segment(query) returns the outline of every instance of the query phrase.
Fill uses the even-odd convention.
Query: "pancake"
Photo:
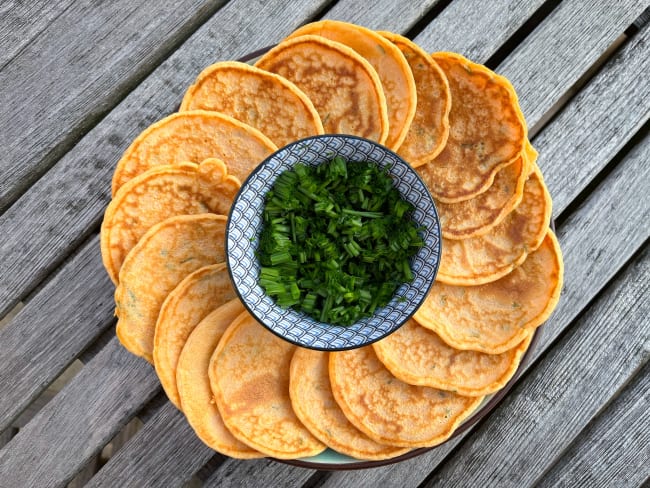
[[[230,457],[245,459],[261,457],[262,454],[250,448],[233,437],[224,424],[213,399],[208,372],[211,357],[226,329],[235,318],[245,310],[239,299],[230,301],[219,307],[203,319],[194,329],[184,345],[178,364],[176,377],[178,389],[185,416],[197,435],[208,447]]]
[[[379,360],[371,345],[347,351],[330,353],[329,371],[332,390],[337,402],[350,422],[375,441],[380,443],[405,447],[429,447],[440,444],[450,437],[459,424],[479,406],[482,397],[469,397],[428,387],[409,385],[394,377]]]
[[[210,158],[199,165],[192,163],[180,163],[173,165],[163,165],[152,168],[124,184],[106,209],[101,229],[101,249],[103,263],[111,279],[116,284],[120,268],[127,254],[150,227],[172,216],[205,213],[211,213],[227,215],[241,184],[235,177],[227,175],[227,168],[222,161]]]
[[[436,206],[439,212],[443,237],[447,239],[465,239],[484,235],[504,220],[507,215],[520,203],[523,196],[524,186],[532,165],[537,157],[537,153],[528,140],[526,142],[526,150],[512,163],[499,170],[495,177],[493,184],[484,192],[466,201],[450,204],[437,201]]]
[[[448,345],[433,331],[419,325],[415,320],[411,319],[396,331],[384,339],[373,344],[375,352],[383,364],[395,376],[408,384],[426,386],[450,391],[467,396],[482,396],[490,394],[502,388],[516,372],[520,362],[532,339],[535,331],[529,331],[527,337],[519,345],[501,354],[487,354],[479,352],[458,350]]]
[[[388,120],[385,96],[378,76],[370,64],[349,47],[318,36],[301,36],[284,41],[268,52],[256,63],[257,67],[280,75],[290,80],[310,98],[320,116],[325,132],[329,134],[343,133],[364,137],[381,143],[385,142],[388,135]]]
[[[408,63],[414,78],[417,96],[417,103],[414,118],[403,142],[398,148],[397,153],[414,167],[428,163],[432,160],[441,152],[445,145],[449,134],[449,114],[451,107],[451,98],[449,86],[445,75],[430,55],[416,44],[403,36],[389,32],[381,32],[379,34],[397,46],[404,55]]]
[[[476,64],[455,53],[433,53],[433,58],[446,75],[451,91],[452,105],[449,117],[450,131],[445,148],[431,163],[418,167],[418,171],[427,184],[434,198],[445,203],[454,203],[467,200],[487,190],[499,170],[516,159],[522,151],[527,135],[527,130],[515,91],[509,81],[481,65]]]
[[[391,149],[395,150],[399,148],[403,142],[409,129],[415,114],[417,95],[414,77],[405,57],[397,47],[376,32],[354,24],[331,20],[324,20],[305,25],[292,33],[289,38],[306,35],[317,35],[345,45],[351,48],[370,63],[378,74],[386,98],[388,114],[389,131],[388,136],[384,144]]]
[[[150,228],[126,257],[119,274],[119,283],[115,292],[117,323],[117,337],[126,349],[152,363],[155,328],[161,306],[169,294],[186,276],[202,267],[225,261],[224,249],[226,217],[221,215],[207,214],[172,217]]]
[[[153,355],[156,372],[163,387],[169,399],[177,408],[181,409],[181,403],[176,383],[177,364],[183,348],[188,338],[197,324],[213,310],[237,296],[232,286],[226,265],[224,262],[201,268],[186,277],[169,293],[162,306],[156,323],[155,330]]]
[[[310,99],[292,83],[284,78],[244,63],[229,61],[214,64],[205,69],[186,93],[179,111],[200,109],[221,112],[234,118],[259,130],[280,147],[298,139],[325,133],[320,118]]]
[[[312,435],[298,419],[292,409],[289,393],[290,375],[289,370],[292,357],[296,347],[271,333],[257,322],[247,311],[233,321],[224,334],[211,359],[209,372],[210,382],[217,406],[225,424],[235,437],[252,448],[265,454],[280,459],[289,459],[317,455],[326,447]]]
[[[526,338],[530,331],[542,324],[551,314],[558,302],[563,283],[563,265],[561,252],[555,235],[549,230],[541,246],[527,257],[523,264],[504,277],[494,282],[479,286],[456,286],[435,282],[423,304],[414,315],[418,323],[434,331],[449,345],[458,349],[479,351],[489,354],[500,354],[514,347]]]
[[[329,447],[340,453],[360,459],[373,460],[378,460],[391,458],[407,452],[409,448],[402,448],[376,443],[356,428],[349,422],[336,402],[331,389],[328,370],[328,352],[297,348],[292,360],[290,370],[291,374],[290,393],[293,409],[300,420],[313,434],[317,438]]]
[[[139,135],[128,148],[118,163],[112,180],[112,196],[116,195],[118,189],[129,180],[155,166],[189,161],[197,163],[209,158],[217,158],[223,160],[228,168],[228,173],[243,181],[254,168],[277,148],[273,142],[258,130],[223,114],[197,110],[173,114],[155,123]]]
[[[479,285],[497,280],[522,263],[528,254],[538,248],[546,235],[551,215],[551,199],[539,170],[535,164],[525,184],[522,201],[499,225],[483,236],[460,240],[451,240],[443,238],[440,265],[436,279],[443,283],[458,285]]]

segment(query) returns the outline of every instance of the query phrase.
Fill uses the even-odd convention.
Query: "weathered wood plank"
[[[292,3],[291,9],[286,9],[286,3],[278,0],[272,2],[236,0],[221,9],[117,106],[43,177],[39,180],[10,208],[0,218],[0,298],[0,316],[34,288],[58,263],[87,237],[92,228],[97,225],[110,198],[110,182],[113,169],[121,154],[140,131],[153,122],[176,110],[184,91],[203,68],[220,59],[234,59],[275,42],[311,18],[326,4],[326,0],[302,0]]]
[[[533,362],[542,355],[553,342],[572,322],[645,241],[649,236],[650,230],[645,223],[648,217],[648,203],[639,204],[637,196],[648,184],[648,170],[646,162],[650,157],[650,136],[646,138],[623,160],[615,171],[591,194],[589,199],[557,230],[563,251],[566,271],[564,290],[557,309],[544,326],[538,347],[531,358]],[[398,464],[366,471],[346,473],[333,473],[322,486],[334,488],[345,482],[378,486],[399,486],[398,480],[406,485],[418,485],[463,439],[471,436],[464,434],[458,438],[417,458]],[[556,171],[562,171],[562,159],[552,162]],[[613,202],[612,195],[622,196]]]
[[[648,5],[648,0],[629,0],[617,2],[615,9],[609,2],[595,2],[588,0],[576,0],[569,2],[563,2],[535,29],[534,33],[529,36],[495,70],[510,79],[517,91],[525,85],[528,95],[520,99],[522,109],[530,127],[534,126],[542,117],[601,55],[645,9]]]
[[[119,450],[113,458],[95,475],[87,486],[92,487],[111,487],[115,486],[140,488],[180,486],[214,456],[214,451],[205,446],[193,432],[182,413],[167,401],[131,440]],[[152,462],[153,457],[157,462]]]
[[[569,204],[605,166],[627,142],[627,137],[620,137],[636,133],[650,117],[650,82],[648,76],[650,69],[650,27],[645,25],[601,70],[544,129],[533,141],[539,152],[538,164],[544,173],[547,185],[551,188],[554,201],[553,213],[555,217],[561,214]]]
[[[80,251],[18,314],[9,325],[0,330],[0,365],[0,392],[0,431],[8,427],[11,423],[99,334],[113,323],[114,302],[113,298],[114,286],[102,270],[101,257],[98,252],[99,240],[96,236],[85,244]]]
[[[3,178],[0,184],[0,213],[6,208],[106,113],[114,106],[154,67],[167,57],[177,45],[213,14],[225,1],[166,0],[152,3],[144,0],[123,0],[99,3],[92,0],[83,0],[73,3],[54,18],[0,70],[0,144],[3,148],[2,169]],[[22,7],[17,15],[30,15],[29,11]]]
[[[61,486],[68,482],[119,430],[141,407],[142,403],[151,398],[160,388],[152,367],[142,360],[130,354],[114,339],[51,401],[0,451],[0,479],[8,486]]]
[[[304,485],[317,472],[314,470],[296,467],[268,459],[261,459],[242,462],[232,459],[228,459],[204,483],[204,488],[214,487],[255,488],[262,486],[294,487]],[[362,486],[360,485],[342,485],[338,486]]]
[[[482,486],[488,484],[502,487],[515,486],[531,486],[598,412],[650,357],[650,318],[648,314],[647,295],[650,291],[650,249],[646,246],[645,250],[605,292],[589,310],[529,373],[506,398],[490,418],[465,439],[461,449],[453,454],[424,486]]]
[[[59,16],[63,14],[74,1],[68,0],[53,2],[44,0],[25,2],[13,0],[0,3],[0,70],[40,33]]]
[[[567,452],[560,458],[549,472],[545,473],[537,486],[541,488],[550,488],[558,486],[576,486],[580,484],[586,486],[633,487],[642,485],[650,476],[650,417],[647,412],[650,405],[650,363],[646,363],[645,367],[635,375],[634,379],[613,403],[592,422],[578,437]],[[646,312],[650,312],[646,303]]]
[[[508,0],[498,0],[487,2],[478,2],[474,0],[455,0],[449,5],[418,34],[415,41],[430,52],[437,51],[450,51],[460,53],[476,62],[485,63],[535,12],[544,4],[544,0],[538,0],[523,2]]]
[[[405,33],[426,14],[428,10],[440,2],[440,0],[429,0],[414,2],[374,2],[370,6],[366,0],[340,0],[323,16],[327,19],[338,20],[355,23],[374,30],[386,30],[394,32]]]

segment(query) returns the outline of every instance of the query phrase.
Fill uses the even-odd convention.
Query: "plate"
[[[521,361],[516,372],[504,387],[494,394],[487,396],[475,412],[459,425],[450,437],[442,443],[432,447],[414,449],[400,456],[384,460],[374,461],[364,461],[347,456],[328,448],[317,456],[287,460],[269,458],[278,462],[290,465],[311,469],[334,471],[364,469],[389,465],[414,458],[441,446],[467,431],[494,410],[514,385],[527,365],[532,361],[533,354],[539,343],[543,331],[544,323],[536,329],[530,344]],[[271,45],[249,53],[242,57],[238,61],[254,64],[257,59],[275,46]],[[550,228],[555,231],[554,221],[550,221]]]

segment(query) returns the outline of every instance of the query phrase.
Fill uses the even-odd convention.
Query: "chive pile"
[[[386,171],[369,162],[348,162],[340,156],[318,166],[310,166],[299,163],[279,176],[266,196],[263,217],[263,227],[256,252],[261,263],[260,284],[279,306],[303,312],[321,322],[339,325],[350,325],[362,318],[371,316],[377,307],[386,306],[400,285],[413,279],[409,260],[424,244],[411,217],[413,206],[402,199]]]

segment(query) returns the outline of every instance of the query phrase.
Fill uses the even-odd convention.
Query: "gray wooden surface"
[[[647,1],[625,0],[619,2],[478,0],[408,2],[341,0],[270,1],[87,2],[4,2],[0,7],[0,144],[3,148],[0,170],[0,319],[21,300],[25,305],[0,331],[0,487],[81,485],[106,486],[450,486],[640,486],[650,478],[648,439],[648,359],[650,355],[648,265],[650,162],[650,50]],[[96,231],[108,199],[111,172],[121,153],[142,128],[176,109],[184,90],[203,67],[219,59],[233,59],[277,41],[303,23],[320,18],[333,18],[403,33],[429,50],[455,50],[508,76],[517,89],[551,194],[566,267],[565,287],[559,307],[545,326],[533,363],[499,407],[478,426],[446,444],[410,461],[371,470],[332,473],[299,468],[267,460],[239,461],[216,456],[195,437],[178,411],[164,401],[152,367],[122,350],[113,335],[112,288],[101,266]],[[137,415],[145,425],[101,466],[98,460],[103,447]],[[53,399],[42,392],[78,357],[86,364]],[[29,414],[16,430],[20,413],[29,408]]]

